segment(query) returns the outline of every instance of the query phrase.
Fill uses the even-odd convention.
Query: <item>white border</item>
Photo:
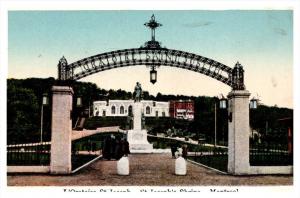
[[[1,197],[15,196],[30,197],[51,197],[58,194],[69,197],[80,197],[84,196],[95,197],[108,197],[115,196],[130,197],[134,196],[152,197],[157,195],[170,196],[175,195],[171,193],[165,194],[142,194],[138,193],[122,194],[113,193],[99,194],[78,193],[74,194],[62,194],[62,187],[28,187],[24,188],[20,187],[6,187],[6,134],[6,85],[8,58],[7,49],[8,49],[7,28],[7,14],[8,10],[207,10],[220,10],[235,9],[248,10],[255,9],[259,10],[280,9],[294,9],[294,108],[295,112],[294,117],[295,121],[300,120],[299,113],[299,86],[300,82],[299,73],[299,27],[300,22],[299,3],[297,0],[257,1],[240,0],[228,1],[193,1],[173,0],[159,1],[161,0],[148,1],[136,1],[117,0],[105,1],[28,1],[24,0],[20,1],[0,1],[0,61],[0,121],[1,143],[0,147],[1,155],[0,160],[1,166],[0,185]],[[235,194],[230,193],[214,194],[178,194],[175,196],[181,196],[198,197],[202,196],[215,197],[236,197],[247,196],[251,197],[255,196],[262,197],[262,194],[274,197],[300,197],[299,168],[299,158],[297,155],[300,147],[297,143],[299,139],[299,122],[294,122],[294,134],[295,158],[294,175],[295,181],[294,186],[290,187],[237,187],[242,192]],[[200,187],[205,191],[208,187]],[[138,190],[142,187],[134,187]],[[92,187],[95,189],[100,189],[97,187]],[[121,189],[123,187],[114,187]]]
[[[273,9],[289,9],[293,8],[298,4],[296,0],[261,0],[257,1],[245,0],[187,0],[120,0],[105,0],[95,1],[73,0],[52,1],[46,0],[42,1],[38,0],[2,0],[5,10],[203,10],[207,9],[214,10],[239,9],[245,9],[243,10],[254,9],[264,10]]]

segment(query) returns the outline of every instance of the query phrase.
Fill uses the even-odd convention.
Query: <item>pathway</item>
[[[116,167],[117,161],[113,161],[99,160],[78,172],[76,174],[63,176],[49,175],[9,175],[7,181],[9,186],[113,186],[117,185],[124,186],[196,186],[219,185],[293,185],[293,176],[238,176],[224,175],[200,166],[187,162],[187,176],[177,176],[174,174],[175,160],[171,158],[170,154],[165,153],[163,154],[134,154],[130,155],[130,176],[121,176],[117,175]]]

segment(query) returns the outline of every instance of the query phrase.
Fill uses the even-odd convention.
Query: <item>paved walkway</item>
[[[163,154],[133,154],[129,157],[130,163],[130,176],[121,176],[117,175],[116,167],[117,161],[113,161],[99,160],[85,168],[75,174],[66,176],[42,175],[8,175],[8,186],[90,186],[113,186],[117,185],[124,186],[196,186],[219,185],[293,185],[293,176],[236,176],[224,175],[200,166],[187,162],[187,176],[177,176],[174,174],[175,160],[171,158],[170,154],[165,153]]]

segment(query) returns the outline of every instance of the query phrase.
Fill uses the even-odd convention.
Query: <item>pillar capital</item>
[[[249,98],[250,94],[251,95],[249,91],[247,90],[231,90],[233,91],[229,92],[227,96],[229,99],[234,97],[245,98]]]
[[[71,88],[73,87],[65,86],[53,86],[51,90],[53,94],[58,94],[67,95],[65,94],[69,95],[67,94],[73,95],[74,93],[73,89]]]

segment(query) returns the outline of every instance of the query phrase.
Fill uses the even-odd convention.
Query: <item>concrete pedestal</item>
[[[129,143],[131,153],[135,153],[135,151],[138,151],[140,154],[140,151],[150,152],[153,148],[153,145],[148,142],[147,137],[147,130],[143,129],[142,128],[142,116],[143,104],[139,102],[135,102],[133,105],[133,130],[129,130],[127,135],[127,139]]]
[[[53,86],[52,89],[53,96],[52,103],[52,109],[51,140],[51,151],[50,170],[51,174],[67,174],[71,173],[71,151],[72,121],[71,117],[72,105],[72,101],[73,91],[71,87],[63,86]]]
[[[186,175],[186,160],[182,157],[181,156],[179,157],[175,160],[175,174],[178,175]]]
[[[140,130],[142,130],[142,118],[143,104],[140,102],[135,102],[133,105],[133,129],[137,131]]]
[[[129,162],[128,157],[122,157],[117,163],[117,171],[118,175],[129,175]]]
[[[140,150],[148,151],[153,149],[153,145],[148,142],[147,137],[147,131],[145,130],[129,130],[127,135],[127,139],[129,143],[130,148],[130,152],[133,153],[136,151],[134,150],[142,151]]]
[[[239,175],[245,174],[249,173],[250,169],[249,156],[249,136],[250,132],[249,117],[249,99],[250,93],[245,90],[238,90],[234,91],[231,91],[228,96],[229,100],[229,114],[232,113],[232,121],[228,123],[228,134],[229,132],[228,141],[228,172],[232,174]]]

